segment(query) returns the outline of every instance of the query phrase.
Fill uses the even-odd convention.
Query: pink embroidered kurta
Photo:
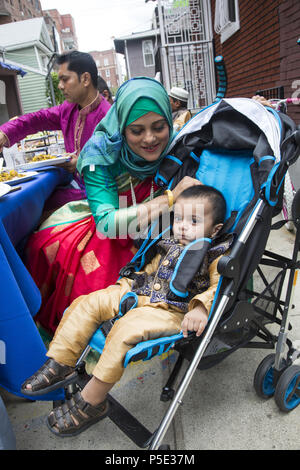
[[[4,124],[0,126],[0,130],[6,135],[9,141],[9,147],[23,139],[28,135],[41,131],[61,130],[63,134],[66,152],[71,153],[76,152],[78,155],[86,142],[91,137],[96,126],[105,115],[111,106],[102,96],[98,94],[94,101],[89,105],[81,109],[75,104],[66,101],[60,105],[26,114]],[[71,187],[60,191],[56,191],[56,199],[59,199],[59,205],[62,205],[71,200],[78,200],[86,197],[85,193],[84,186],[79,177],[74,175],[80,189],[75,189]]]

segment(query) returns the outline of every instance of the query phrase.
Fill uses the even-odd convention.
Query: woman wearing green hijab
[[[43,297],[42,307],[35,318],[49,333],[54,333],[65,309],[78,297],[106,287],[116,282],[120,269],[131,260],[135,252],[131,231],[134,235],[136,230],[151,219],[158,217],[163,211],[167,211],[187,183],[183,180],[172,192],[161,194],[153,179],[172,139],[173,126],[171,109],[168,94],[160,83],[150,78],[140,77],[125,82],[118,90],[115,102],[105,117],[97,126],[91,139],[87,142],[78,159],[77,169],[84,179],[88,200],[68,203],[46,220],[32,239],[30,250],[31,256],[28,265],[31,274],[42,291]]]
[[[92,137],[87,143],[83,149],[78,160],[77,168],[84,178],[89,203],[99,232],[112,238],[118,235],[127,237],[127,228],[136,216],[138,209],[137,204],[154,198],[153,191],[157,190],[153,183],[153,178],[172,138],[172,115],[166,91],[160,83],[153,79],[141,77],[132,79],[126,82],[119,88],[114,105],[96,128]],[[141,139],[144,146],[139,148],[140,152],[136,153],[130,144],[130,139],[134,134]],[[144,135],[146,128],[143,117],[151,115],[148,134]],[[125,208],[119,209],[119,196],[124,196]],[[142,123],[136,125],[137,120]]]

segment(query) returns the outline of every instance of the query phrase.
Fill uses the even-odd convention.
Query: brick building
[[[56,9],[51,9],[49,10],[44,10],[43,13],[46,23],[49,29],[50,29],[53,23],[55,26],[59,36],[60,42],[60,50],[63,51],[78,49],[78,42],[76,32],[75,24],[73,18],[70,14],[65,14],[61,15]]]
[[[12,22],[26,20],[31,18],[38,17],[42,16],[42,9],[41,5],[40,0],[0,0],[0,24],[6,24]]]
[[[52,27],[56,26],[56,40],[59,52],[74,49],[78,49],[78,43],[74,21],[70,14],[61,15],[56,9],[46,10],[43,11],[41,5],[40,0],[0,0],[0,25],[30,19],[36,17],[40,17],[44,16],[51,38],[53,37]]]
[[[221,33],[217,34],[214,27],[214,35],[215,55],[224,55],[228,78],[228,87],[227,96],[241,96],[250,97],[258,91],[262,91],[266,95],[273,92],[281,93],[285,97],[295,96],[300,98],[300,46],[296,44],[300,34],[300,0],[265,0],[261,1],[245,0],[227,0],[235,9],[231,23],[228,27],[221,25]],[[300,121],[300,106],[289,105],[288,113],[298,124]],[[215,0],[211,0],[212,18],[216,19]]]
[[[116,53],[114,49],[102,51],[91,51],[89,52],[95,60],[98,70],[98,74],[102,76],[102,77],[106,82],[109,88],[113,90],[113,91],[120,86],[122,77],[120,71]]]

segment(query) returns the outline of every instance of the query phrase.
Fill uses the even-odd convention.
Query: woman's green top
[[[136,223],[137,207],[120,207],[119,194],[129,190],[131,185],[134,187],[148,177],[154,177],[160,163],[166,154],[168,146],[172,139],[173,125],[169,97],[163,85],[153,79],[146,77],[136,77],[124,83],[118,90],[115,102],[106,115],[96,127],[93,135],[85,145],[80,154],[77,164],[77,170],[83,175],[90,208],[95,220],[98,231],[111,238],[116,235],[122,235],[127,236],[129,226],[135,219]],[[165,118],[169,127],[169,141],[161,155],[153,162],[149,162],[133,152],[129,147],[124,136],[124,131],[127,125],[151,111],[159,114]]]
[[[127,207],[127,198],[119,199],[119,194],[130,190],[130,178],[131,180],[133,189],[142,182],[138,179],[130,176],[126,170],[118,160],[115,164],[108,166],[95,165],[91,171],[90,167],[85,167],[83,173],[87,196],[90,208],[96,224],[98,232],[110,238],[117,236],[128,237],[128,229],[131,226],[132,231],[137,230],[137,221],[136,219],[138,206],[133,206]],[[155,196],[159,194],[162,191],[156,191]],[[145,203],[150,197],[150,190],[149,195],[145,200]]]

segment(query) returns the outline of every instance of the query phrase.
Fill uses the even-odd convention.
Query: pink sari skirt
[[[40,310],[35,317],[35,321],[51,334],[54,334],[66,308],[78,297],[106,287],[116,282],[119,276],[120,269],[129,262],[137,251],[131,238],[123,239],[111,239],[97,236],[96,226],[93,217],[90,215],[77,221],[59,224],[45,228],[34,233],[29,238],[26,249],[26,265],[41,293],[42,303]],[[142,202],[149,193],[149,189],[143,187],[139,194],[138,202]]]

